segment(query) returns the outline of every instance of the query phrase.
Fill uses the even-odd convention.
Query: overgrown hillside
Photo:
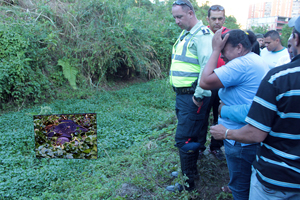
[[[28,0],[5,0],[0,2],[0,109],[5,109],[36,104],[59,98],[65,98],[64,93],[68,94],[75,90],[92,89],[99,89],[108,81],[120,79],[124,80],[141,75],[149,79],[167,77],[171,59],[171,48],[181,30],[175,23],[171,13],[173,0],[152,3],[148,0]],[[207,11],[209,7],[206,4],[200,7],[192,0],[197,16],[206,24]],[[229,28],[237,28],[235,17],[229,16],[227,20]]]

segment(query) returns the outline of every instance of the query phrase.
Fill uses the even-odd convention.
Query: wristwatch
[[[194,98],[198,103],[199,101],[199,103],[203,101],[203,98],[194,96]]]

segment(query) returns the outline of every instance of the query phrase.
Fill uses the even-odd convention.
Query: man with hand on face
[[[176,104],[175,109],[178,121],[175,139],[175,146],[179,149],[179,153],[182,173],[188,177],[186,181],[189,187],[185,187],[188,191],[195,189],[195,179],[198,178],[197,165],[200,143],[198,143],[199,134],[204,122],[204,118],[211,94],[210,90],[204,90],[199,87],[199,81],[201,77],[202,71],[206,64],[212,52],[212,43],[213,33],[197,18],[193,7],[189,0],[178,0],[173,3],[172,10],[172,14],[177,25],[183,30],[174,45],[172,52],[172,62],[170,72],[170,83],[176,93]],[[173,186],[169,186],[165,189],[169,191],[183,191],[183,186],[177,183]]]
[[[285,56],[289,55],[288,50],[287,52],[286,48],[281,45],[281,41],[280,36],[278,32],[274,30],[270,30],[272,31],[268,31],[264,36],[264,38],[265,48],[261,52],[261,56],[269,67],[271,69],[275,67],[280,57]]]
[[[213,89],[215,90],[211,90],[212,93],[205,117],[204,124],[200,132],[199,141],[200,145],[201,143],[199,154],[199,158],[202,158],[202,155],[206,148],[205,146],[208,126],[209,124],[209,115],[212,107],[213,109],[213,119],[214,125],[218,123],[218,112],[219,102],[218,89]],[[225,22],[225,10],[222,6],[218,5],[214,5],[209,8],[207,17],[207,21],[209,24],[209,28],[214,34],[217,30],[222,29],[222,34],[227,32],[230,30],[225,27],[222,26]],[[225,158],[223,153],[220,148],[222,147],[224,141],[220,141],[216,140],[212,137],[211,138],[210,151],[216,158],[220,160],[224,160]],[[225,65],[225,62],[219,56],[218,61],[217,68],[221,67],[221,66]]]

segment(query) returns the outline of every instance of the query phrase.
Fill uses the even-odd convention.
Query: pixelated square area
[[[34,115],[33,118],[34,128],[35,144],[35,148],[36,158],[54,158],[77,159],[97,159],[97,126],[96,113],[86,113],[82,114],[68,114],[46,115]]]

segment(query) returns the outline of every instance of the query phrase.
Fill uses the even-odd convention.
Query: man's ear
[[[209,17],[206,17],[207,22],[209,22]]]
[[[298,34],[296,33],[294,33],[295,38],[294,39],[295,45],[296,47],[300,46],[300,39]]]
[[[188,13],[191,17],[195,14],[194,13],[192,10],[189,10]]]

